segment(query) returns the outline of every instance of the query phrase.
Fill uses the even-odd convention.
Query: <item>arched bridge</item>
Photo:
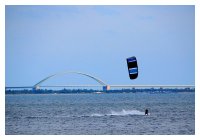
[[[111,87],[104,82],[98,78],[88,74],[80,72],[72,71],[64,71],[66,72],[57,73],[49,76],[43,79],[34,85],[33,89],[36,90],[40,88],[41,87],[54,87],[52,86],[41,86],[41,84],[53,77],[59,76],[62,75],[73,74],[77,74],[85,76],[90,78],[94,80],[100,84],[101,87],[102,85],[104,91],[105,90],[109,90],[110,88]],[[53,86],[56,87],[60,87],[58,86]],[[62,87],[64,87],[63,85]]]

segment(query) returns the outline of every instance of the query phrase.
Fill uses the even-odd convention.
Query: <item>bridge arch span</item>
[[[40,85],[49,79],[53,77],[59,76],[62,75],[73,74],[77,74],[85,76],[90,78],[94,80],[104,87],[109,85],[107,85],[107,84],[98,78],[93,76],[92,75],[80,72],[72,71],[64,71],[66,72],[57,73],[49,76],[43,79],[34,85],[34,89],[39,89]]]

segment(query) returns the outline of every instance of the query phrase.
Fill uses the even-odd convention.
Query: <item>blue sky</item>
[[[146,85],[153,84],[194,84],[195,80],[195,7],[186,5],[178,6],[167,6],[163,5],[161,6],[6,6],[6,86],[18,86],[33,85],[42,79],[52,74],[64,71],[78,71],[90,74],[99,78],[109,84],[142,84]],[[67,75],[60,77],[55,77],[43,84],[96,84],[90,79],[76,75]],[[130,80],[127,69],[126,58],[136,56],[138,61],[139,73],[137,80]]]

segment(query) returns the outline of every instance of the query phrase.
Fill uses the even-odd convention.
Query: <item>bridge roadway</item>
[[[105,85],[111,87],[112,88],[146,88],[144,87],[149,88],[195,88],[195,85]],[[43,85],[42,87],[42,85],[38,87],[42,88],[59,87],[103,87],[104,85]],[[12,87],[4,87],[7,89],[12,89],[19,88],[23,89],[30,88],[36,88],[33,86],[14,86]]]

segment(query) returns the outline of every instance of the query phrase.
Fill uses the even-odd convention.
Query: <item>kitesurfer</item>
[[[145,110],[145,115],[148,115],[148,109]]]

